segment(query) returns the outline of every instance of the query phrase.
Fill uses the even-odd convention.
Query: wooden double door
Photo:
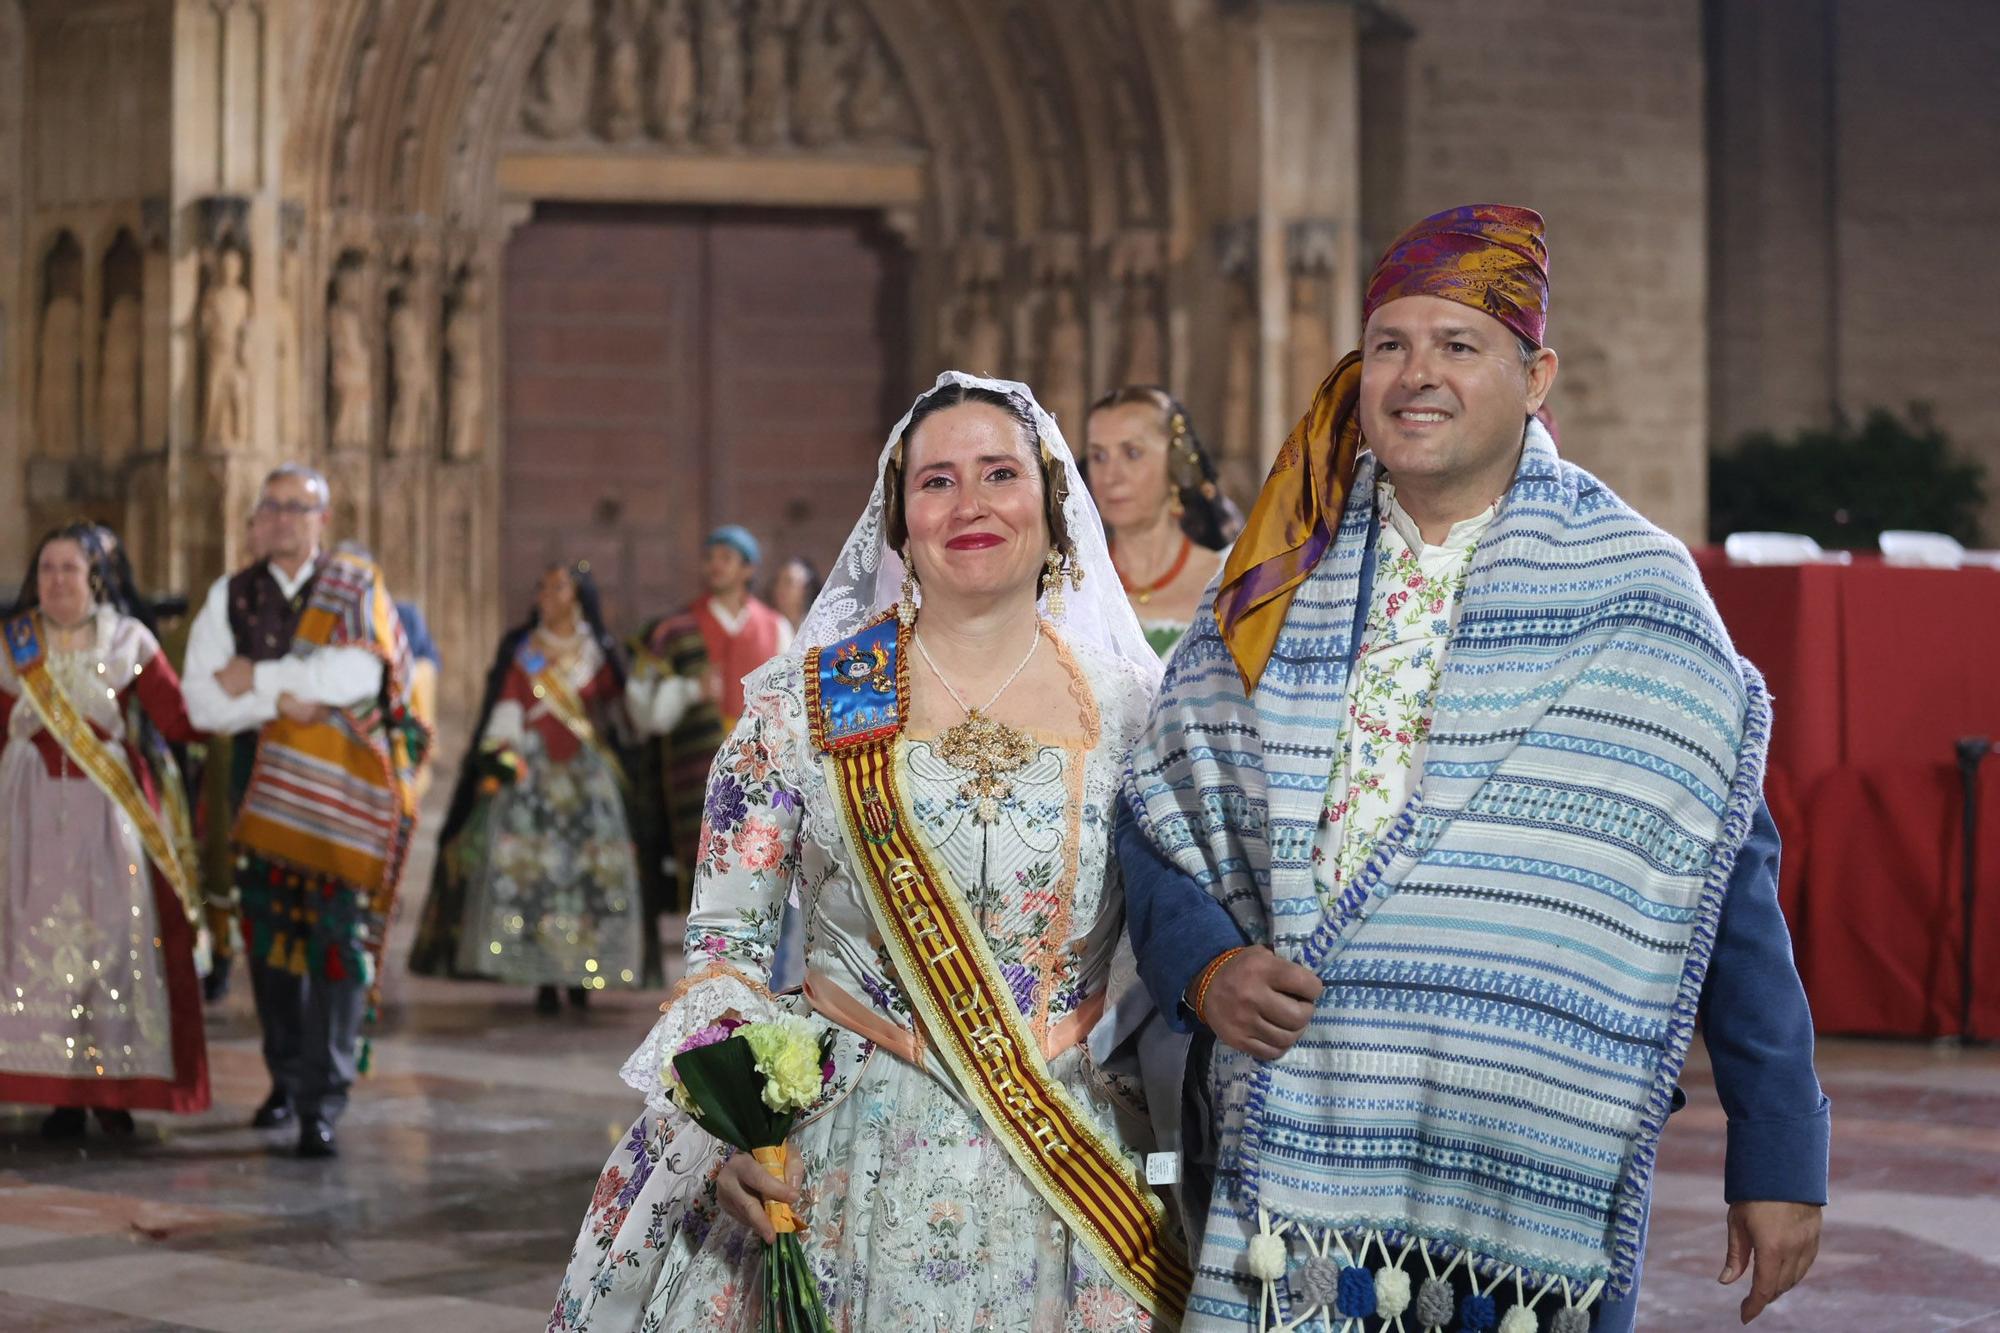
[[[621,634],[696,595],[703,538],[720,523],[742,523],[763,542],[767,578],[788,555],[803,554],[824,570],[862,508],[881,441],[908,403],[908,256],[868,213],[544,205],[512,236],[505,259],[502,619],[519,622],[541,571],[551,563],[588,559],[605,596],[607,620]]]

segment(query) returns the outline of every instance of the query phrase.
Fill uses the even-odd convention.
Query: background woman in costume
[[[1110,392],[1093,404],[1088,418],[1085,476],[1112,541],[1112,560],[1148,638],[1163,659],[1186,631],[1204,592],[1242,525],[1242,514],[1220,489],[1213,464],[1181,403],[1163,387],[1135,384]]]
[[[1131,737],[1143,726],[1160,668],[1111,574],[1100,527],[1059,431],[1022,386],[951,374],[920,401],[884,447],[872,500],[800,632],[799,645],[748,678],[747,711],[713,766],[687,936],[688,979],[623,1073],[649,1104],[602,1174],[549,1325],[559,1333],[664,1328],[754,1329],[759,1315],[751,1233],[768,1236],[763,1201],[791,1201],[805,1219],[804,1245],[834,1326],[883,1333],[980,1328],[1000,1333],[1146,1329],[1150,1316],[1024,1174],[934,1047],[920,1045],[912,1006],[869,904],[877,892],[812,736],[805,671],[815,648],[853,666],[850,701],[897,697],[902,734],[887,736],[892,827],[904,828],[961,896],[968,936],[982,937],[1051,1076],[1130,1170],[1138,1163],[1137,1108],[1121,1105],[1081,1040],[1105,1004],[1112,952],[1122,935],[1122,893],[1107,851],[1110,810]],[[793,1134],[789,1184],[742,1155],[728,1158],[672,1098],[661,1068],[694,1035],[730,1016],[759,1020],[781,1015],[833,1035],[832,1078]],[[774,996],[770,983],[786,901],[796,894],[804,927],[804,994]],[[899,669],[860,644],[906,645]]]
[[[0,990],[15,1001],[0,1008],[0,1101],[55,1104],[42,1132],[53,1139],[81,1136],[92,1108],[106,1133],[131,1135],[133,1110],[197,1112],[209,1105],[207,1063],[194,954],[196,902],[182,899],[149,851],[139,821],[154,821],[153,847],[167,849],[170,859],[191,858],[192,848],[172,837],[160,815],[159,781],[128,722],[128,704],[135,704],[165,740],[194,740],[176,675],[150,630],[111,604],[101,541],[90,524],[53,531],[38,544],[5,630],[9,650],[0,660],[0,721],[7,739],[0,757],[0,830]],[[175,875],[192,895],[195,868],[183,859]],[[85,766],[94,759],[104,764],[110,785]]]
[[[779,568],[771,583],[769,602],[795,629],[802,624],[820,590],[824,580],[815,565],[803,556],[794,555],[786,560]]]
[[[421,974],[535,984],[541,1012],[559,1009],[558,988],[568,987],[572,1003],[582,1007],[590,990],[637,983],[642,903],[614,741],[625,678],[617,646],[603,626],[597,591],[586,564],[545,570],[528,621],[504,635],[489,673],[478,726],[454,791],[410,967]]]

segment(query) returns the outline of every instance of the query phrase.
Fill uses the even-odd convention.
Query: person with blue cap
[[[791,645],[791,623],[749,591],[762,554],[756,538],[741,525],[725,525],[708,535],[702,569],[707,592],[690,606],[647,625],[632,646],[633,668],[626,687],[627,712],[642,735],[657,739],[657,750],[635,766],[638,782],[649,794],[638,798],[644,813],[635,824],[650,919],[687,908],[687,873],[697,848],[707,774],[714,755],[744,710],[742,678]],[[647,977],[659,976],[658,931],[649,925],[644,965]]]

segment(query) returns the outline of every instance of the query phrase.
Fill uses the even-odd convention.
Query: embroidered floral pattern
[[[803,1160],[806,1247],[835,1327],[881,1333],[926,1333],[943,1328],[1019,1333],[1149,1329],[1149,1320],[1063,1226],[929,1057],[922,1068],[836,1029],[836,1090],[796,1129],[790,1144]],[[1144,720],[1146,699],[1109,675],[1084,674],[1091,693],[1092,745],[1040,744],[1035,759],[1016,774],[998,826],[979,826],[957,793],[966,776],[917,739],[900,753],[911,818],[942,866],[967,895],[1024,1013],[1059,1021],[1106,984],[1110,946],[1085,954],[1084,940],[1116,940],[1118,901],[1108,854],[1109,816],[1126,748]],[[690,966],[757,980],[768,976],[786,906],[796,896],[810,972],[902,1028],[912,1020],[840,841],[821,828],[825,784],[803,736],[802,676],[795,661],[772,670],[713,770],[687,940]],[[754,1327],[759,1311],[755,1250],[716,1202],[717,1144],[669,1105],[651,1112],[613,1154],[584,1224],[549,1327],[559,1331]],[[1077,1046],[1053,1058],[1050,1072],[1112,1133],[1115,1123],[1103,1076]],[[677,1029],[670,1013],[626,1068],[658,1071],[662,1028],[684,1035],[715,1015],[693,988],[676,1004],[697,1006]],[[806,1013],[804,1000],[740,988],[728,1007],[764,1006]],[[1100,721],[1097,700],[1119,700]]]
[[[1445,543],[1433,546],[1410,540],[1411,522],[1394,509],[1393,491],[1386,484],[1379,490],[1381,521],[1371,606],[1349,682],[1343,740],[1330,776],[1314,853],[1315,885],[1322,902],[1330,905],[1361,869],[1402,808],[1428,738],[1452,615],[1472,566],[1482,519],[1459,525]]]

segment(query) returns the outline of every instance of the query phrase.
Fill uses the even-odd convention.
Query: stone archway
[[[439,0],[411,7],[358,0],[320,7],[299,46],[317,53],[292,115],[286,157],[302,220],[286,247],[281,299],[296,316],[301,418],[290,427],[331,473],[353,535],[379,546],[394,582],[430,606],[456,680],[469,684],[497,629],[498,506],[500,245],[528,199],[856,206],[880,210],[909,245],[912,380],[952,362],[1031,378],[1064,420],[1078,419],[1090,389],[1120,379],[1165,380],[1188,368],[1180,269],[1191,248],[1190,174],[1137,6],[1116,0],[1084,6],[1041,0],[516,0],[488,5]]]

